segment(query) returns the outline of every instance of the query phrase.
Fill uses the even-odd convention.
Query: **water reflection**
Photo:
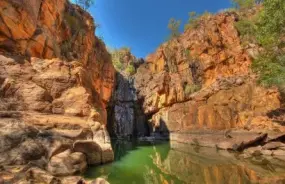
[[[256,158],[245,160],[240,159],[239,155],[234,154],[226,151],[218,151],[214,149],[194,147],[182,144],[174,143],[162,142],[154,144],[146,142],[140,143],[134,141],[130,142],[124,141],[117,141],[112,144],[115,151],[115,162],[110,164],[89,169],[86,175],[87,178],[104,177],[112,184],[177,184],[181,183],[214,184],[220,184],[269,183],[284,183],[285,173],[284,163],[274,160],[270,160],[263,158]]]

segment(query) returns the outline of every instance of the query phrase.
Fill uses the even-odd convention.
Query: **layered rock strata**
[[[239,14],[235,13],[224,12],[216,15],[202,16],[197,24],[186,30],[182,35],[167,42],[159,47],[156,52],[148,56],[145,63],[139,67],[135,76],[135,81],[134,85],[137,91],[138,99],[142,104],[143,111],[150,119],[151,131],[156,135],[168,135],[171,142],[171,148],[175,149],[177,143],[189,144],[199,147],[211,147],[220,150],[226,150],[242,152],[240,158],[253,159],[257,156],[264,160],[275,158],[284,162],[285,158],[284,145],[285,141],[284,116],[281,97],[277,88],[267,88],[260,86],[257,82],[257,75],[251,71],[251,61],[260,51],[259,46],[252,44],[244,46],[234,24],[239,20]],[[249,12],[254,13],[257,9],[253,9]],[[155,135],[151,140],[156,139]]]
[[[184,132],[189,132],[193,130],[218,130],[241,129],[256,131],[264,130],[271,131],[284,131],[284,127],[280,123],[276,123],[270,116],[270,114],[281,107],[280,95],[277,89],[273,88],[269,89],[259,86],[256,81],[256,75],[252,73],[250,67],[253,54],[258,54],[259,50],[258,46],[252,44],[244,49],[241,42],[239,35],[235,27],[235,23],[239,18],[238,14],[234,13],[225,12],[215,15],[203,16],[196,26],[188,29],[180,36],[169,41],[158,48],[156,52],[147,57],[147,62],[139,68],[135,77],[135,87],[138,92],[138,99],[143,102],[142,106],[145,114],[151,116],[152,131],[164,134]]]
[[[111,136],[118,138],[132,138],[144,136],[148,135],[149,131],[148,129],[147,118],[144,114],[141,108],[141,105],[137,98],[136,90],[134,87],[134,77],[129,75],[123,71],[117,71],[116,78],[116,86],[112,98],[110,108],[108,112],[108,126]]]
[[[4,169],[11,165],[27,165],[35,166],[48,171],[50,175],[59,176],[72,175],[82,173],[89,165],[100,164],[112,161],[114,157],[106,127],[107,121],[107,107],[112,93],[115,80],[115,71],[108,53],[103,42],[95,36],[95,26],[93,18],[79,7],[65,0],[18,1],[2,0],[0,4],[0,105],[0,124],[1,128],[0,135],[1,139],[0,150],[1,155],[0,164]]]

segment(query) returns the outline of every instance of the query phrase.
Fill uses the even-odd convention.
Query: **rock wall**
[[[114,82],[114,69],[111,62],[110,56],[106,50],[103,42],[95,36],[95,27],[93,18],[78,6],[72,5],[67,0],[54,1],[56,0],[28,1],[10,1],[2,0],[0,6],[1,21],[0,34],[0,51],[4,53],[12,53],[25,56],[48,59],[57,58],[62,58],[69,61],[78,61],[83,68],[77,72],[83,86],[91,89],[98,100],[104,102],[102,105],[109,101],[111,95]]]
[[[0,121],[1,133],[0,153],[4,155],[0,161],[0,166],[13,165],[23,165],[34,162],[39,167],[48,171],[54,175],[72,175],[84,171],[89,164],[99,164],[108,162],[114,159],[108,133],[106,129],[107,119],[107,107],[112,94],[115,81],[115,71],[111,61],[111,57],[107,51],[103,42],[95,36],[95,27],[93,18],[79,7],[66,0],[21,0],[1,0],[0,5]]]
[[[123,71],[117,71],[116,78],[116,84],[114,92],[112,98],[110,108],[108,112],[108,129],[112,137],[121,138],[130,138],[139,137],[143,136],[148,135],[149,131],[148,128],[147,119],[141,108],[141,103],[138,101],[135,87],[134,86],[134,77],[129,75]]]
[[[214,15],[209,15],[202,16],[196,26],[193,26],[185,31],[182,35],[167,42],[160,46],[156,52],[147,57],[147,62],[140,67],[135,76],[135,87],[138,93],[138,98],[142,103],[144,113],[152,117],[151,121],[154,132],[164,133],[179,132],[185,132],[193,130],[202,130],[206,129],[217,130],[226,130],[234,128],[253,130],[267,130],[272,131],[285,129],[278,123],[276,123],[269,118],[268,114],[281,106],[279,93],[277,89],[266,89],[256,84],[256,75],[250,71],[251,59],[254,54],[258,54],[259,48],[253,44],[245,49],[243,47],[238,33],[235,27],[235,23],[239,18],[238,14],[234,13],[225,12]]]

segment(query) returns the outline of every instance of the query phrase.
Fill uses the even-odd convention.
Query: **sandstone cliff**
[[[115,71],[111,61],[111,57],[107,51],[103,42],[95,36],[95,26],[93,18],[79,7],[66,0],[1,0],[0,5],[0,113],[1,140],[0,149],[1,156],[0,165],[23,165],[33,162],[42,162],[36,166],[46,169],[53,175],[70,175],[82,172],[86,169],[87,164],[100,164],[113,160],[113,152],[110,144],[108,132],[106,131],[107,117],[106,108],[111,97],[115,80]]]
[[[128,49],[121,48],[116,51],[113,51],[113,59],[114,64],[120,66],[117,70],[116,75],[116,83],[114,91],[111,99],[110,104],[108,111],[108,130],[112,137],[121,138],[128,138],[145,136],[149,134],[148,126],[146,122],[146,117],[144,113],[141,108],[141,105],[138,101],[136,90],[134,86],[134,76],[132,75],[135,71],[144,61],[135,57],[131,53]],[[128,67],[132,66],[134,71],[129,72]]]
[[[284,127],[278,123],[269,118],[269,114],[281,106],[279,91],[275,88],[267,89],[260,86],[256,83],[256,75],[250,70],[251,58],[260,51],[257,45],[251,44],[246,49],[242,47],[242,43],[238,32],[235,27],[235,22],[239,21],[239,15],[234,12],[224,12],[216,15],[203,16],[199,21],[197,25],[186,30],[182,35],[167,42],[160,46],[156,52],[147,57],[147,62],[140,67],[137,72],[135,78],[135,87],[138,93],[138,97],[142,104],[145,114],[152,116],[151,123],[154,132],[167,133],[188,132],[200,130],[218,130],[241,129],[260,131],[284,131]]]

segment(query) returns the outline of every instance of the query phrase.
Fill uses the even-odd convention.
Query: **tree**
[[[199,17],[200,17],[196,12],[192,11],[193,12],[189,12],[189,17],[188,22],[186,25],[185,23],[184,30],[186,30],[192,27],[195,28],[197,28],[199,24]]]
[[[86,10],[90,8],[90,6],[94,4],[94,0],[76,0],[76,4],[78,4],[83,7],[84,10]]]
[[[263,84],[268,86],[277,85],[281,91],[282,95],[285,95],[285,50],[284,52],[285,44],[285,29],[284,31],[285,23],[285,0],[264,0],[263,5],[263,9],[259,15],[259,19],[257,24],[256,35],[258,42],[263,46],[264,50],[258,58],[253,61],[252,67],[254,71],[258,73],[260,78],[259,81]]]
[[[258,31],[257,38],[260,43],[264,46],[277,45],[283,40],[279,38],[284,38],[285,34],[285,29],[284,31],[285,23],[285,1],[283,0],[264,0],[263,4],[264,8],[261,13],[258,25]]]
[[[112,59],[113,64],[118,71],[122,71],[126,67],[125,65],[126,63],[124,59],[126,56],[130,56],[131,58],[131,49],[128,47],[123,47],[118,49],[110,48],[107,50],[111,53]],[[132,72],[132,68],[128,69],[130,72],[131,74]]]
[[[180,34],[179,29],[181,22],[180,20],[176,20],[173,18],[172,17],[169,21],[168,26],[168,28],[171,32],[170,38],[173,39],[171,38],[175,38],[179,36]]]

